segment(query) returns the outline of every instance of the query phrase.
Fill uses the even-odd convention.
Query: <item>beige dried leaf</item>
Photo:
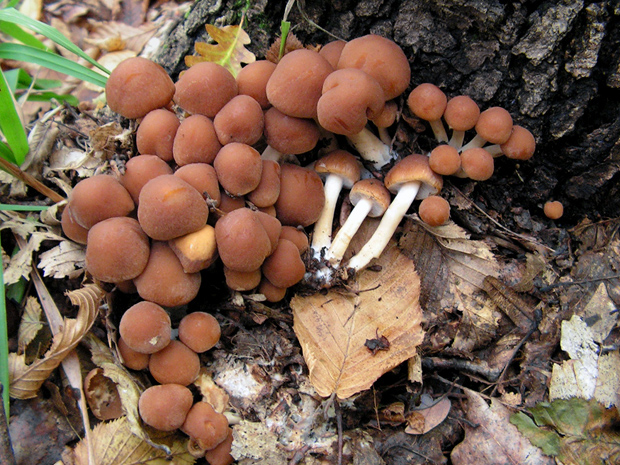
[[[90,19],[88,21],[90,27],[88,36],[83,41],[87,43],[107,52],[113,52],[127,49],[134,52],[134,54],[141,52],[148,41],[157,31],[157,26],[150,22],[145,23],[137,27],[125,23],[114,21],[98,21]]]
[[[130,424],[125,416],[117,420],[98,424],[93,430],[91,436],[93,456],[89,462],[89,448],[86,440],[82,440],[75,448],[67,461],[71,462],[75,465],[90,465],[91,463],[120,465],[157,464],[191,465],[196,461],[187,451],[187,440],[179,433],[172,433],[162,434],[161,441],[166,443],[169,453],[153,447],[132,433]]]
[[[229,408],[229,396],[226,391],[214,383],[213,378],[210,373],[208,373],[203,367],[200,374],[193,384],[197,386],[202,396],[202,401],[209,403],[214,409],[216,412],[223,413]]]
[[[85,262],[85,246],[71,241],[63,240],[58,245],[47,251],[41,254],[38,267],[42,269],[45,277],[51,276],[56,279],[68,278],[71,279],[78,277],[84,272]]]
[[[67,318],[63,319],[63,329],[54,336],[51,346],[42,358],[26,366],[24,355],[9,354],[9,364],[10,394],[12,398],[26,399],[35,397],[41,385],[60,364],[65,357],[72,351],[88,332],[93,324],[98,313],[99,303],[103,295],[103,291],[95,285],[88,285],[81,289],[67,293],[72,303],[80,306],[76,319]]]
[[[424,434],[431,430],[443,422],[451,410],[451,401],[446,397],[439,400],[433,400],[428,394],[423,394],[420,408],[407,415],[407,421],[408,425],[404,432],[408,434]]]
[[[27,299],[23,314],[20,323],[18,333],[18,349],[19,353],[23,353],[30,342],[32,342],[40,330],[43,326],[41,319],[42,308],[38,300],[33,296],[29,296]]]
[[[295,296],[291,302],[294,315],[294,330],[300,342],[310,373],[310,380],[319,395],[327,397],[334,393],[341,399],[345,399],[369,387],[382,375],[416,354],[416,348],[423,340],[423,331],[421,327],[422,312],[419,303],[419,278],[412,262],[399,252],[396,244],[393,240],[375,263],[383,267],[381,272],[364,270],[350,283],[353,292],[344,294],[332,288],[325,294],[318,293],[307,297]],[[389,347],[373,352],[366,346],[366,342],[383,337],[387,339]]]
[[[453,349],[463,352],[469,352],[486,344],[495,336],[500,315],[495,307],[483,291],[485,277],[499,275],[499,266],[489,246],[482,241],[472,240],[464,230],[452,222],[439,227],[431,227],[418,220],[410,220],[404,225],[405,232],[401,238],[400,245],[404,253],[412,258],[421,276],[421,305],[428,311],[427,318],[431,326],[441,325],[445,317],[444,312],[460,311],[463,315],[452,344]]]

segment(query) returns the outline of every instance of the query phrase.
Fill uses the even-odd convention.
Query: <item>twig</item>
[[[337,398],[334,398],[334,405],[336,416],[338,436],[338,460],[337,464],[342,465],[343,451],[343,431],[342,418],[342,414],[339,403]]]
[[[29,174],[23,171],[15,165],[0,157],[0,167],[18,179],[47,197],[55,203],[65,200],[65,198],[51,189]]]
[[[16,465],[16,461],[14,455],[11,443],[8,426],[8,420],[5,413],[4,404],[0,401],[0,463],[8,465]],[[3,391],[3,386],[0,382],[0,395]]]
[[[574,285],[588,284],[594,282],[603,281],[620,278],[620,274],[615,274],[617,275],[612,275],[604,277],[596,278],[592,278],[583,280],[564,282],[556,283],[543,287],[538,290],[541,292],[546,292],[555,288]]]

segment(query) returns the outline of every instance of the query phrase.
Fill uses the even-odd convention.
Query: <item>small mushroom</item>
[[[129,159],[125,165],[125,172],[121,178],[121,183],[130,194],[135,204],[138,205],[139,201],[139,195],[142,188],[147,182],[160,175],[173,174],[172,168],[160,157],[156,155],[139,155]]]
[[[267,301],[273,303],[281,301],[286,295],[287,288],[278,287],[273,284],[267,279],[263,277],[257,291],[260,294],[264,295]]]
[[[120,320],[119,329],[120,336],[126,345],[133,351],[143,354],[152,354],[161,350],[169,344],[171,340],[171,321],[167,312],[160,306],[152,302],[146,301],[141,301],[126,310]]]
[[[278,162],[266,159],[262,159],[262,165],[261,178],[258,186],[247,195],[248,200],[254,204],[257,208],[264,208],[274,205],[278,198],[280,193],[280,166]]]
[[[553,220],[560,219],[563,215],[563,211],[564,211],[562,202],[557,201],[547,201],[544,205],[544,215]]]
[[[323,157],[316,162],[314,166],[315,171],[320,175],[325,177],[324,190],[325,203],[322,211],[314,226],[311,247],[314,253],[315,258],[319,258],[329,247],[331,243],[333,220],[336,207],[342,188],[351,189],[355,183],[359,180],[361,172],[358,160],[350,153],[344,150],[336,150]]]
[[[212,165],[205,163],[192,163],[179,167],[174,173],[174,175],[181,178],[197,190],[207,202],[207,203],[212,210],[220,205],[221,197],[220,187],[215,169]]]
[[[160,431],[174,431],[182,426],[193,403],[193,396],[190,390],[185,386],[177,384],[164,384],[148,387],[140,396],[138,403],[138,408],[140,416],[146,424]]]
[[[465,176],[477,181],[484,181],[488,179],[493,175],[494,169],[494,158],[487,150],[477,147],[464,150],[461,154],[461,171]]]
[[[192,383],[198,376],[200,369],[200,360],[198,354],[185,345],[182,341],[172,340],[167,346],[150,356],[149,365],[149,371],[155,380],[161,384],[168,384],[172,383],[186,386]]]
[[[228,437],[229,431],[228,421],[224,415],[215,411],[211,405],[206,402],[197,402],[191,408],[181,429],[185,433],[202,449],[206,451],[213,449],[221,443]]]
[[[242,196],[254,190],[260,183],[262,171],[262,161],[260,153],[255,149],[249,145],[236,142],[232,142],[223,146],[218,153],[213,163],[219,183],[227,192],[234,196]]]
[[[263,109],[268,109],[271,105],[266,94],[266,86],[268,81],[276,67],[276,64],[266,60],[258,60],[247,65],[240,70],[236,78],[238,86],[238,93],[241,95],[247,95],[253,98],[260,104]]]
[[[461,157],[457,149],[451,145],[443,144],[434,148],[429,155],[429,165],[434,172],[441,175],[453,175],[459,172],[461,165]]]
[[[213,62],[201,62],[192,66],[181,75],[175,86],[174,100],[176,104],[189,113],[202,115],[212,118],[234,97],[238,94],[237,82],[232,74],[225,67]]]
[[[202,312],[194,312],[188,314],[180,320],[178,329],[179,333],[179,339],[192,350],[197,353],[202,353],[214,347],[220,339],[221,333],[220,325],[215,317],[208,313]]]
[[[349,198],[354,207],[344,223],[338,231],[326,256],[330,263],[335,266],[340,263],[349,244],[355,234],[367,216],[374,217],[378,217],[384,214],[390,203],[391,198],[390,193],[380,180],[372,178],[359,180],[352,188],[349,194]]]
[[[517,160],[527,160],[531,158],[535,152],[536,144],[533,134],[527,129],[517,125],[514,125],[509,139],[504,143],[500,145],[500,150],[506,157]],[[484,148],[491,151],[492,146]]]
[[[171,101],[175,92],[175,85],[164,69],[159,65],[150,60],[140,57],[133,57],[123,61],[113,70],[108,79],[105,86],[107,102],[111,110],[129,119],[134,119],[142,117],[153,110],[164,107]]]
[[[261,268],[265,278],[275,286],[281,288],[287,288],[292,286],[302,280],[306,271],[305,266],[300,256],[298,247],[292,242],[286,239],[280,239],[276,249],[270,256],[266,258]]]
[[[192,115],[181,122],[176,134],[173,147],[173,156],[176,163],[180,166],[186,165],[192,163],[212,163],[222,146],[220,143],[212,120],[205,116],[201,115]]]
[[[465,131],[473,129],[479,117],[480,113],[479,107],[475,101],[469,97],[464,95],[459,95],[448,100],[443,116],[444,120],[452,130],[452,135],[449,144],[458,150],[462,147],[465,133]]]
[[[135,219],[127,217],[114,217],[97,223],[89,230],[85,258],[86,268],[93,277],[103,282],[115,283],[133,279],[142,273],[148,263],[150,251],[149,239]]]
[[[206,451],[205,458],[210,465],[230,465],[235,461],[231,454],[232,448],[233,438],[233,430],[230,428],[228,428],[228,434],[225,440],[213,449]]]
[[[129,347],[126,343],[122,337],[119,337],[117,344],[118,352],[121,358],[121,361],[125,367],[134,370],[143,370],[147,368],[149,359],[149,354],[145,354],[134,350]]]
[[[285,114],[276,108],[269,108],[264,115],[264,133],[268,146],[262,154],[262,159],[270,159],[276,161],[280,161],[283,155],[295,155],[304,153],[314,149],[318,142],[320,137],[320,132],[318,126],[313,120],[293,117]]]
[[[87,244],[88,229],[83,227],[76,222],[71,213],[70,206],[67,204],[63,210],[61,217],[61,227],[64,234],[71,240],[80,244]]]
[[[197,231],[169,240],[168,244],[178,258],[185,273],[195,273],[208,268],[217,260],[218,256],[214,227],[210,225],[206,225]]]
[[[435,85],[430,83],[423,83],[414,88],[407,99],[407,103],[410,110],[418,117],[429,122],[435,136],[439,142],[448,142],[448,138],[445,129],[441,120],[447,105],[447,98],[443,91]]]
[[[136,132],[136,145],[139,153],[143,155],[156,155],[166,162],[173,160],[173,145],[176,133],[180,124],[178,117],[170,111],[163,109],[157,109],[148,113],[141,122]]]
[[[298,247],[300,255],[303,255],[309,247],[309,242],[308,237],[302,229],[291,226],[282,226],[280,234],[280,239],[287,239],[294,243]]]
[[[280,195],[275,205],[277,217],[283,225],[307,227],[317,221],[323,209],[325,202],[325,198],[323,184],[319,176],[315,171],[292,164],[285,163],[281,165],[281,180]]]
[[[101,174],[84,179],[77,183],[70,195],[69,202],[73,219],[84,228],[89,229],[98,222],[109,218],[126,216],[134,210],[135,206],[130,194],[114,176]]]
[[[259,141],[263,134],[264,126],[264,120],[263,111],[260,104],[252,97],[245,95],[238,95],[233,98],[218,112],[213,121],[214,126],[219,142],[223,145],[233,142],[237,142],[252,145]]]
[[[512,118],[508,111],[501,107],[491,107],[481,112],[475,127],[477,135],[462,148],[463,151],[475,147],[482,147],[488,142],[492,144],[504,144],[509,138],[512,132],[513,124]]]
[[[341,55],[343,49],[347,42],[343,40],[334,40],[324,45],[320,48],[319,53],[322,56],[331,64],[334,69],[337,69],[337,65]]]
[[[262,277],[262,273],[260,269],[248,272],[243,272],[232,270],[224,266],[223,268],[226,284],[229,289],[240,292],[249,291],[256,288],[260,284]]]
[[[436,227],[445,224],[450,215],[450,206],[447,200],[440,196],[430,195],[420,203],[418,212],[421,219],[430,226]]]
[[[356,255],[352,257],[347,266],[357,272],[366,267],[371,260],[380,256],[408,209],[416,198],[422,198],[438,193],[443,185],[442,177],[432,171],[428,163],[428,157],[417,154],[413,154],[404,158],[393,167],[384,178],[385,187],[396,195],[384,214],[376,231],[368,241]]]

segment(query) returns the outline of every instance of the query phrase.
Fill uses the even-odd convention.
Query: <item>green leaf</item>
[[[0,46],[0,58],[29,62],[66,74],[105,88],[107,78],[100,74],[73,61],[56,54],[25,45],[20,44],[2,43]]]
[[[591,407],[581,399],[577,398],[573,398],[566,400],[557,400],[552,403],[542,402],[533,407],[529,410],[533,416],[536,423],[540,426],[549,426],[555,428],[561,435],[579,436],[583,435],[585,427],[589,419],[589,414]]]
[[[29,94],[27,100],[30,101],[45,102],[49,102],[55,100],[61,103],[65,102],[70,105],[75,106],[79,105],[79,99],[72,95],[68,94],[58,94],[54,92],[35,92]]]
[[[286,47],[286,43],[291,23],[287,21],[282,21],[281,24],[281,40],[280,44],[279,57],[277,58],[281,59],[284,55]]]
[[[24,70],[20,68],[17,68],[6,71],[5,74],[6,79],[13,91],[20,89],[26,89],[32,87],[37,90],[47,90],[59,87],[62,85],[62,81],[54,79],[44,79],[38,78],[34,79]]]
[[[9,385],[8,356],[8,343],[7,320],[7,313],[5,297],[5,290],[3,276],[3,263],[2,256],[0,253],[0,382],[5,388],[2,393],[2,398],[4,406],[4,412],[7,418],[9,418],[9,389],[7,388]]]
[[[0,20],[14,23],[28,28],[43,35],[56,43],[86,60],[103,71],[106,75],[110,75],[110,71],[84,52],[55,28],[39,21],[32,19],[13,8],[7,8],[0,11]]]
[[[20,27],[13,22],[5,21],[0,21],[0,31],[27,45],[44,50],[49,50],[42,42],[29,32],[25,31]]]
[[[24,160],[29,148],[26,134],[15,105],[15,100],[3,73],[0,70],[0,131],[4,136],[10,149],[10,153],[3,149],[0,151],[5,159],[19,166]]]
[[[510,422],[517,427],[522,434],[528,438],[533,445],[540,448],[546,455],[557,456],[560,452],[560,436],[556,433],[552,431],[544,429],[538,427],[531,418],[522,412],[518,412],[510,417]]]

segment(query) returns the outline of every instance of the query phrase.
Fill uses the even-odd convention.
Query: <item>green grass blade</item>
[[[11,22],[28,28],[43,35],[56,43],[86,60],[103,71],[107,76],[111,72],[84,52],[55,28],[39,21],[32,19],[13,8],[7,8],[0,11],[0,20]]]
[[[0,21],[0,31],[27,45],[44,50],[49,50],[42,42],[29,32],[25,31],[20,27],[12,22],[6,21]]]
[[[0,143],[0,157],[4,158],[4,159],[9,161],[14,159],[13,153],[10,149],[5,143],[1,142]]]
[[[35,78],[31,77],[27,72],[20,68],[16,68],[4,72],[7,81],[10,87],[14,92],[19,89],[28,89],[31,87],[36,90],[49,90],[55,88],[61,87],[62,83],[62,80]]]
[[[41,50],[26,45],[7,43],[2,43],[0,46],[0,58],[29,62],[66,74],[105,88],[107,78],[98,73],[75,62],[54,53]]]
[[[14,99],[3,73],[0,70],[0,131],[4,136],[10,149],[11,158],[5,157],[5,159],[19,166],[24,161],[25,157],[29,150],[27,138],[25,131],[16,109]],[[8,154],[4,149],[0,153],[4,156]]]
[[[35,102],[50,102],[51,100],[55,100],[61,103],[65,102],[70,105],[75,106],[79,106],[79,99],[72,95],[66,94],[58,94],[54,92],[35,92],[28,94],[27,100]]]
[[[5,291],[3,277],[3,267],[2,258],[0,254],[0,384],[1,382],[3,387],[2,398],[6,417],[8,422],[9,414],[9,381],[8,358],[8,340],[7,317],[7,313],[5,297]]]
[[[48,210],[49,206],[26,205],[10,204],[0,204],[0,211],[26,211],[30,212],[34,211],[38,212]]]

